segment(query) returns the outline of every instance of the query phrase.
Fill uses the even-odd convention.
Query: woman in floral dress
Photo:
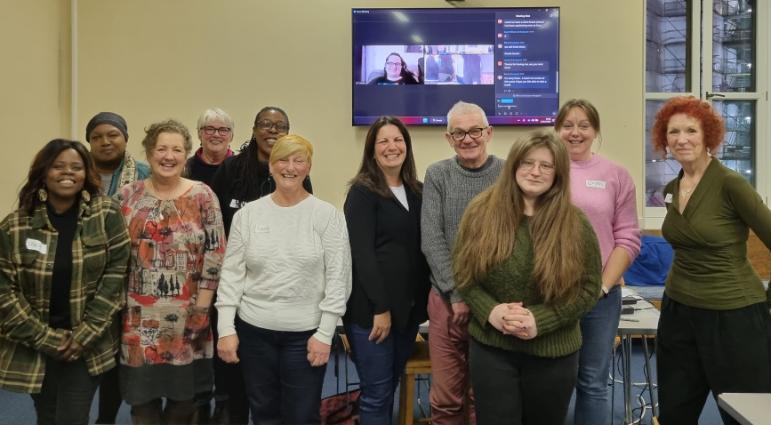
[[[216,196],[205,184],[181,177],[187,156],[192,149],[190,134],[181,123],[170,120],[150,125],[143,143],[151,169],[150,178],[122,187],[118,196],[132,242],[127,291],[127,304],[124,312],[121,354],[121,390],[123,397],[131,406],[133,424],[163,423],[167,424],[188,423],[193,412],[195,394],[212,390],[211,362],[213,351],[208,312],[218,280],[225,249],[225,236],[220,209]]]

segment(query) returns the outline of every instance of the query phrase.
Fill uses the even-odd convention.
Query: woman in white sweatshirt
[[[272,194],[249,203],[234,215],[216,303],[219,314],[218,355],[228,363],[241,362],[253,423],[320,423],[319,410],[325,367],[329,358],[331,341],[339,318],[343,315],[351,288],[351,257],[344,215],[330,204],[315,197],[303,188],[303,182],[310,171],[313,149],[308,141],[298,135],[286,135],[277,141],[270,156],[269,167],[276,189]]]

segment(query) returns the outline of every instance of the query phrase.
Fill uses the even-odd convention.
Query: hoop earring
[[[43,187],[37,191],[38,198],[41,202],[45,203],[46,202],[48,197],[46,189]]]

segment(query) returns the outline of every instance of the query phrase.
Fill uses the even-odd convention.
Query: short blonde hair
[[[276,142],[271,151],[269,162],[271,165],[280,160],[285,159],[295,154],[300,153],[304,155],[309,165],[312,163],[313,147],[311,143],[306,139],[296,134],[289,134],[279,138]]]

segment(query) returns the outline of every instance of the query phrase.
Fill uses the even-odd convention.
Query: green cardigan
[[[768,301],[760,279],[748,260],[746,244],[749,229],[753,230],[766,247],[771,248],[771,212],[745,178],[722,165],[717,159],[712,159],[681,215],[678,210],[679,182],[683,172],[665,187],[664,192],[667,212],[662,228],[662,234],[674,249],[674,260],[666,282],[665,295],[678,302],[693,307],[718,310],[734,309]]]
[[[506,350],[520,352],[541,357],[554,358],[564,356],[576,352],[581,346],[582,341],[579,325],[580,317],[593,308],[601,293],[601,254],[595,233],[585,216],[576,209],[581,219],[584,246],[580,253],[583,257],[584,264],[579,295],[575,301],[569,304],[561,303],[545,303],[531,277],[533,266],[533,249],[530,237],[528,219],[524,219],[517,230],[513,252],[507,260],[493,267],[485,279],[468,287],[460,289],[461,295],[471,310],[473,318],[469,325],[469,333],[477,342]],[[538,334],[533,340],[523,340],[511,335],[505,335],[493,327],[488,321],[489,314],[497,304],[521,301],[534,315]]]

